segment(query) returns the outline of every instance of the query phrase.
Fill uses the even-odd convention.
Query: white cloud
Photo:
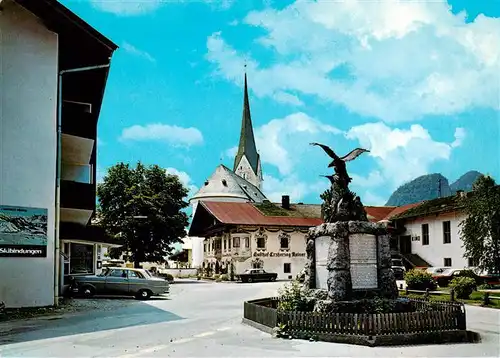
[[[343,105],[349,110],[362,115],[376,117],[388,122],[412,120],[425,115],[449,115],[477,107],[499,109],[498,97],[500,82],[491,79],[497,78],[500,70],[500,19],[487,17],[481,14],[472,22],[466,23],[464,14],[453,15],[446,0],[424,1],[410,1],[382,0],[376,2],[358,1],[327,1],[315,2],[299,0],[281,10],[268,9],[250,12],[243,21],[249,25],[263,29],[266,33],[256,41],[274,52],[272,65],[268,66],[249,57],[247,65],[255,95],[276,98],[277,93],[284,92],[294,96],[305,94]],[[220,33],[214,33],[207,40],[207,59],[216,65],[219,76],[240,84],[241,70],[244,60],[248,55],[239,53],[226,43]],[[339,73],[348,74],[344,78]]]
[[[92,6],[102,11],[107,12],[113,13],[120,16],[130,16],[139,15],[155,11],[157,9],[161,6],[163,0],[91,0]]]
[[[302,112],[298,112],[281,119],[274,119],[262,126],[256,129],[256,144],[260,151],[262,161],[276,167],[282,175],[289,175],[296,164],[300,162],[303,154],[312,139],[317,139],[326,134],[341,134],[340,130],[332,126],[322,123]]]
[[[453,143],[450,145],[454,148],[461,146],[466,137],[466,132],[464,128],[458,127],[460,128],[456,128],[455,133],[455,139]]]
[[[154,124],[149,124],[144,126],[140,125],[134,125],[123,130],[120,138],[123,140],[148,141],[164,141],[173,145],[181,145],[188,146],[200,144],[203,142],[203,135],[198,129],[193,127],[185,128],[173,125],[169,125],[158,123]]]
[[[224,152],[224,155],[229,158],[234,159],[237,153],[239,147],[235,146],[228,149]]]
[[[274,93],[273,97],[276,101],[282,103],[295,105],[296,106],[301,106],[305,104],[300,100],[298,96],[285,92],[281,91]]]
[[[384,206],[387,201],[387,199],[380,196],[368,190],[369,191],[365,191],[364,195],[360,195],[360,198],[363,204],[367,206]]]
[[[281,202],[282,195],[289,195],[291,202],[299,202],[308,195],[323,192],[328,186],[328,181],[318,181],[311,184],[300,180],[297,176],[291,175],[281,179],[268,175],[264,175],[263,190],[268,199],[274,202]]]
[[[460,144],[465,132],[460,127],[455,133],[455,141],[451,143],[440,142],[433,139],[428,131],[420,125],[411,125],[409,129],[393,129],[383,123],[369,123],[353,127],[345,134],[348,139],[357,140],[362,147],[372,151],[368,154],[373,157],[378,165],[378,169],[374,171],[366,178],[353,175],[353,184],[361,188],[374,187],[382,185],[393,189],[400,185],[421,175],[427,174],[431,165],[438,161],[449,159],[453,148]]]
[[[123,49],[127,52],[131,54],[145,59],[150,62],[156,62],[156,59],[149,54],[148,52],[140,50],[135,47],[127,42],[124,42],[122,46]]]
[[[192,197],[198,190],[197,186],[193,184],[191,177],[185,172],[172,167],[169,167],[165,169],[165,170],[167,174],[176,175],[179,179],[182,184],[188,189],[189,189],[188,198]]]

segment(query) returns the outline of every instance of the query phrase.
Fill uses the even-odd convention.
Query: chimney
[[[287,210],[290,209],[290,199],[289,195],[283,195],[282,198],[282,208],[287,209]]]

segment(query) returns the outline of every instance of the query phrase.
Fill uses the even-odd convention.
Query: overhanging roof
[[[97,42],[98,42],[107,48],[112,52],[118,48],[118,46],[66,7],[56,0],[13,0],[16,2],[39,18],[53,31],[57,33],[72,32],[87,36]]]

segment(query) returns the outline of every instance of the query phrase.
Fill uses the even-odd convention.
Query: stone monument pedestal
[[[329,299],[333,301],[347,301],[361,297],[377,297],[393,299],[398,297],[398,291],[394,274],[391,269],[391,260],[388,231],[384,225],[365,221],[339,221],[332,223],[326,223],[309,230],[306,247],[307,257],[304,286],[308,289],[320,289],[327,290]]]

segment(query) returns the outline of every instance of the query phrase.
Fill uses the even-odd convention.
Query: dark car
[[[88,297],[101,294],[112,295],[126,295],[134,296],[138,299],[148,299],[152,296],[157,296],[169,292],[169,282],[162,278],[152,276],[147,270],[118,267],[103,269],[102,274],[87,276],[74,276],[70,286],[70,292]]]
[[[246,282],[267,281],[272,281],[270,282],[276,281],[277,277],[277,273],[269,273],[265,271],[262,269],[248,269],[242,274],[238,275],[238,279],[242,281],[242,282]]]

